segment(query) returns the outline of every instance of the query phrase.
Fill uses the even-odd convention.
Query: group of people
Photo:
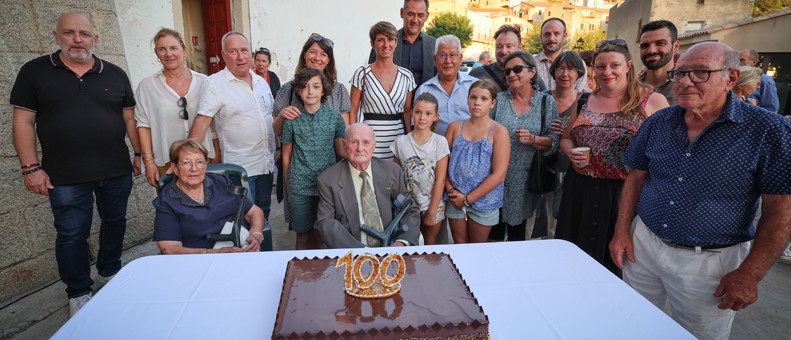
[[[370,28],[370,64],[359,67],[350,80],[351,92],[337,78],[333,40],[314,32],[301,49],[294,79],[284,83],[268,69],[272,55],[265,47],[255,51],[241,32],[229,32],[222,37],[222,56],[227,68],[208,77],[185,67],[185,45],[178,31],[161,28],[152,41],[163,70],[141,81],[135,93],[122,69],[92,55],[98,38],[88,18],[74,12],[62,15],[53,34],[61,50],[23,65],[12,92],[14,140],[27,190],[49,196],[57,230],[56,255],[60,275],[67,288],[73,314],[91,297],[88,238],[95,198],[102,226],[97,264],[100,282],[118,272],[132,178],[144,168],[148,184],[157,187],[160,177],[171,171],[177,178],[159,190],[153,237],[164,254],[259,251],[277,173],[289,227],[297,233],[296,249],[402,246],[437,243],[446,220],[455,243],[528,240],[545,199],[551,236],[573,242],[659,307],[669,300],[673,318],[699,338],[727,338],[734,312],[757,300],[757,284],[784,248],[791,232],[791,122],[761,104],[772,105],[771,83],[754,66],[758,54],[711,42],[694,45],[674,61],[679,46],[675,25],[662,19],[642,26],[639,56],[646,69],[639,76],[625,40],[602,40],[588,56],[561,49],[567,34],[564,20],[550,17],[541,27],[542,54],[534,56],[522,50],[520,27],[504,25],[495,33],[496,62],[475,67],[469,75],[461,72],[462,50],[459,39],[450,35],[434,38],[420,32],[428,15],[428,0],[404,0],[402,29],[381,21]],[[218,247],[205,238],[234,218],[239,205],[249,234],[242,247]],[[231,163],[245,168],[253,200],[228,192],[228,178],[205,173],[208,163]],[[556,156],[560,186],[541,194],[528,189],[540,166],[551,166]],[[399,221],[395,206],[404,196],[411,201]],[[407,225],[389,237],[380,237],[392,223]],[[130,162],[125,135],[135,151]],[[44,158],[38,162],[36,135]],[[761,217],[753,225],[761,198]]]

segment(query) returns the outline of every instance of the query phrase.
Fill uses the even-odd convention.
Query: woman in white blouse
[[[142,152],[142,157],[146,172],[148,183],[156,188],[160,177],[170,167],[168,151],[173,142],[187,138],[198,108],[199,96],[203,83],[207,76],[188,69],[185,65],[185,45],[179,32],[168,28],[163,28],[158,31],[153,40],[155,53],[163,69],[141,81],[136,92],[136,107],[135,114]],[[209,158],[215,158],[211,134],[207,134],[202,144],[207,148]]]

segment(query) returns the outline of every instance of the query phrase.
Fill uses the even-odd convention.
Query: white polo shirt
[[[247,83],[235,77],[227,68],[208,77],[204,84],[199,103],[198,114],[214,118],[213,120],[221,150],[223,163],[236,164],[242,166],[246,171],[248,176],[253,176],[277,172],[274,159],[275,149],[275,142],[272,113],[274,100],[268,82],[250,70],[253,87],[251,91]]]

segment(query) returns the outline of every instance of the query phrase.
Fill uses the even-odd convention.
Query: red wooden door
[[[221,40],[224,34],[231,31],[230,4],[230,0],[202,0],[202,8],[206,49],[206,55],[208,63],[208,74],[212,74],[220,71],[225,67],[221,52]]]

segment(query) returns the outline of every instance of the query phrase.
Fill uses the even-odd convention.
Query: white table
[[[150,256],[130,262],[86,305],[54,335],[53,339],[256,339],[271,337],[287,262],[294,257],[343,256],[348,250],[292,251],[210,255]],[[690,334],[661,311],[571,243],[557,240],[409,247],[409,252],[444,252],[450,254],[456,265],[490,320],[490,333],[494,339],[695,339]],[[388,249],[379,249],[378,254],[387,253]]]

